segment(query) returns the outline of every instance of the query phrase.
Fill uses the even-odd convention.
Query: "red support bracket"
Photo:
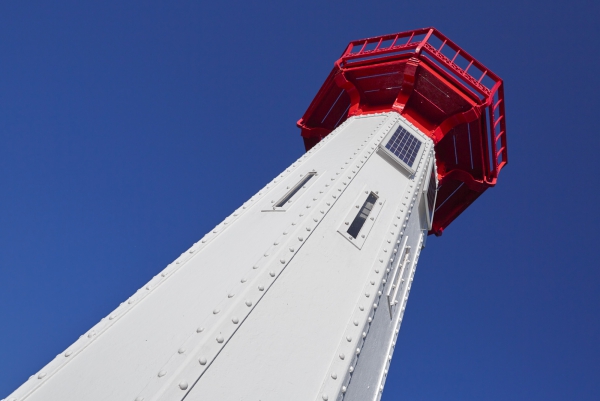
[[[407,62],[404,71],[402,86],[392,106],[392,109],[396,110],[401,113],[402,113],[412,94],[414,88],[417,71],[420,61],[417,57],[411,57]]]
[[[335,77],[334,80],[337,86],[345,90],[348,94],[350,98],[351,103],[350,107],[348,111],[348,117],[349,117],[361,112],[360,105],[361,96],[355,85],[347,79],[342,69]]]
[[[453,128],[460,124],[472,122],[480,118],[483,111],[485,107],[484,105],[475,105],[465,112],[452,115],[441,123],[432,133],[433,139],[435,143],[438,143],[444,136],[447,133]]]

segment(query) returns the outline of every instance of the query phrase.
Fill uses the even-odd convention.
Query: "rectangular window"
[[[359,233],[370,214],[372,210],[374,205],[378,198],[374,193],[370,193],[369,195],[363,204],[355,218],[351,224],[347,232],[351,237],[356,238],[358,237]]]
[[[278,201],[275,204],[274,208],[279,208],[284,207],[287,203],[291,202],[291,199],[316,175],[316,172],[309,172],[292,188]]]

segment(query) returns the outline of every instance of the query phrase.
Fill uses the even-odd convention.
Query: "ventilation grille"
[[[421,142],[414,136],[401,126],[399,126],[385,146],[388,150],[396,156],[403,162],[411,168],[412,168],[421,146]]]

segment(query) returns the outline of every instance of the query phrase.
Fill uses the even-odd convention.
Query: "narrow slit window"
[[[429,221],[431,222],[433,217],[434,210],[436,198],[437,189],[435,173],[435,169],[432,165],[431,173],[428,186],[427,195],[427,201],[429,217]]]
[[[360,209],[357,215],[351,224],[347,232],[351,237],[356,238],[370,214],[378,198],[373,192],[369,195]]]
[[[311,179],[316,175],[316,172],[309,172],[290,190],[275,204],[276,208],[284,207],[286,203],[291,202],[291,198],[305,186],[309,181]]]

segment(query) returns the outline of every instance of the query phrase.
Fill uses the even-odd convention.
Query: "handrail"
[[[488,110],[489,131],[485,140],[490,148],[492,159],[488,165],[488,182],[493,185],[500,171],[507,162],[507,158],[505,117],[502,84],[502,80],[495,74],[439,31],[433,28],[424,28],[415,30],[351,41],[336,64],[340,67],[350,67],[355,63],[381,58],[385,61],[397,55],[405,55],[408,51],[413,50],[416,57],[424,57],[431,60],[453,77],[479,95],[482,102]],[[431,44],[433,37],[442,43],[437,49]],[[474,67],[482,73],[476,76],[468,72]],[[463,69],[459,64],[459,60],[469,64]],[[486,77],[490,85],[483,82]],[[445,55],[453,52],[450,57]],[[367,49],[372,44],[373,48]],[[385,42],[391,42],[388,46]],[[406,43],[402,40],[407,38]],[[498,162],[500,156],[502,161]],[[496,131],[499,126],[499,132]]]

